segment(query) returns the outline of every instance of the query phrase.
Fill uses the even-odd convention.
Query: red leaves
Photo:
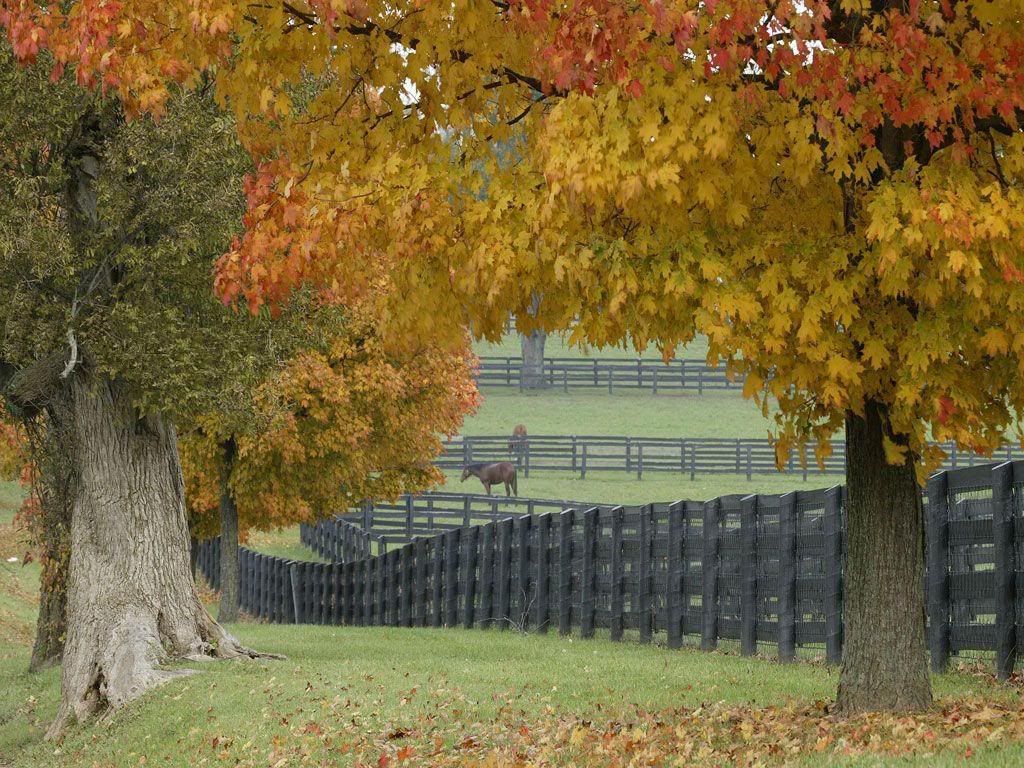
[[[953,400],[948,396],[943,396],[938,399],[938,420],[941,425],[946,425],[952,416],[956,414],[957,408]]]

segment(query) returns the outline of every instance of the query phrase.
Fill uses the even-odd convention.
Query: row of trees
[[[1024,409],[1024,209],[1020,183],[1024,167],[1024,34],[1013,4],[976,0],[716,0],[635,3],[628,0],[503,1],[325,0],[255,4],[83,0],[65,5],[5,0],[0,17],[21,60],[47,49],[83,83],[118,92],[130,110],[171,114],[180,86],[202,89],[207,77],[233,115],[240,142],[254,162],[244,232],[217,264],[216,289],[224,301],[281,310],[306,289],[345,299],[365,294],[384,274],[390,287],[378,329],[393,344],[459,344],[467,326],[493,339],[512,310],[524,332],[568,328],[587,344],[654,343],[667,352],[703,333],[712,357],[744,375],[758,401],[776,400],[779,458],[846,431],[849,487],[845,655],[837,699],[841,711],[922,708],[932,700],[924,650],[921,480],[938,457],[928,438],[951,439],[983,453],[997,445]],[[75,408],[114,415],[94,388],[72,384]],[[89,278],[105,250],[86,248],[64,266]],[[93,163],[79,152],[73,184],[90,189]],[[149,533],[148,517],[124,522],[134,536]],[[138,262],[151,269],[167,260],[139,249]],[[83,690],[65,689],[65,706],[76,707]],[[146,430],[161,436],[166,422],[147,417]],[[82,439],[83,453],[102,450],[101,441]],[[96,466],[78,481],[106,482]],[[66,321],[47,338],[65,339]]]

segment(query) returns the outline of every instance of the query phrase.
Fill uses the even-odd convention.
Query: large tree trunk
[[[521,334],[522,365],[521,374],[521,384],[524,389],[538,389],[548,386],[544,376],[544,353],[547,333],[536,330],[528,334]]]
[[[903,465],[887,464],[883,443],[883,430],[887,428],[884,406],[868,402],[863,418],[849,413],[846,420],[847,460],[847,509],[844,607],[844,651],[836,707],[843,715],[866,711],[908,711],[925,709],[932,701],[926,653],[923,589],[923,515],[920,490],[910,456]]]
[[[189,543],[182,478],[173,426],[159,416],[139,416],[119,385],[101,377],[84,375],[81,368],[72,381],[75,415],[75,452],[78,486],[72,514],[67,616],[68,630],[63,662],[61,705],[49,735],[57,735],[72,718],[81,719],[105,709],[116,709],[153,687],[188,672],[161,668],[162,663],[174,659],[196,660],[250,655],[208,615],[198,598],[189,569]]]
[[[222,623],[237,622],[239,614],[239,537],[237,508],[230,485],[230,479],[235,457],[235,445],[233,439],[226,442],[223,447],[223,458],[224,464],[221,477],[220,518],[221,525],[220,538],[220,597],[218,621]]]

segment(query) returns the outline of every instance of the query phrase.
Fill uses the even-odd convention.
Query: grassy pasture
[[[691,647],[673,652],[659,646],[500,631],[272,626],[245,621],[230,628],[249,646],[287,656],[279,661],[205,663],[198,673],[151,692],[109,720],[75,728],[57,745],[40,740],[59,697],[59,672],[55,668],[33,676],[27,673],[40,569],[20,563],[25,535],[11,524],[19,493],[7,486],[0,519],[0,768],[124,768],[139,766],[410,766],[546,764],[567,765],[732,765],[756,759],[779,740],[791,746],[767,764],[879,766],[955,766],[971,754],[973,766],[1021,765],[1024,753],[1018,688],[996,685],[986,669],[967,667],[933,679],[943,707],[923,719],[893,718],[845,722],[826,717],[821,703],[832,697],[837,680],[835,670],[810,662],[782,665],[768,658],[744,658],[727,652],[703,653]]]

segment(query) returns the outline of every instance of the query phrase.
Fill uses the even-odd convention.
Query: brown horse
[[[464,481],[471,475],[477,477],[482,483],[488,496],[491,494],[491,486],[500,483],[504,483],[507,496],[517,494],[516,468],[511,462],[500,462],[496,463],[486,463],[470,464],[465,467],[460,480]]]
[[[509,454],[521,454],[525,449],[527,442],[527,431],[525,425],[518,424],[514,427],[512,435],[508,444],[508,450]]]

